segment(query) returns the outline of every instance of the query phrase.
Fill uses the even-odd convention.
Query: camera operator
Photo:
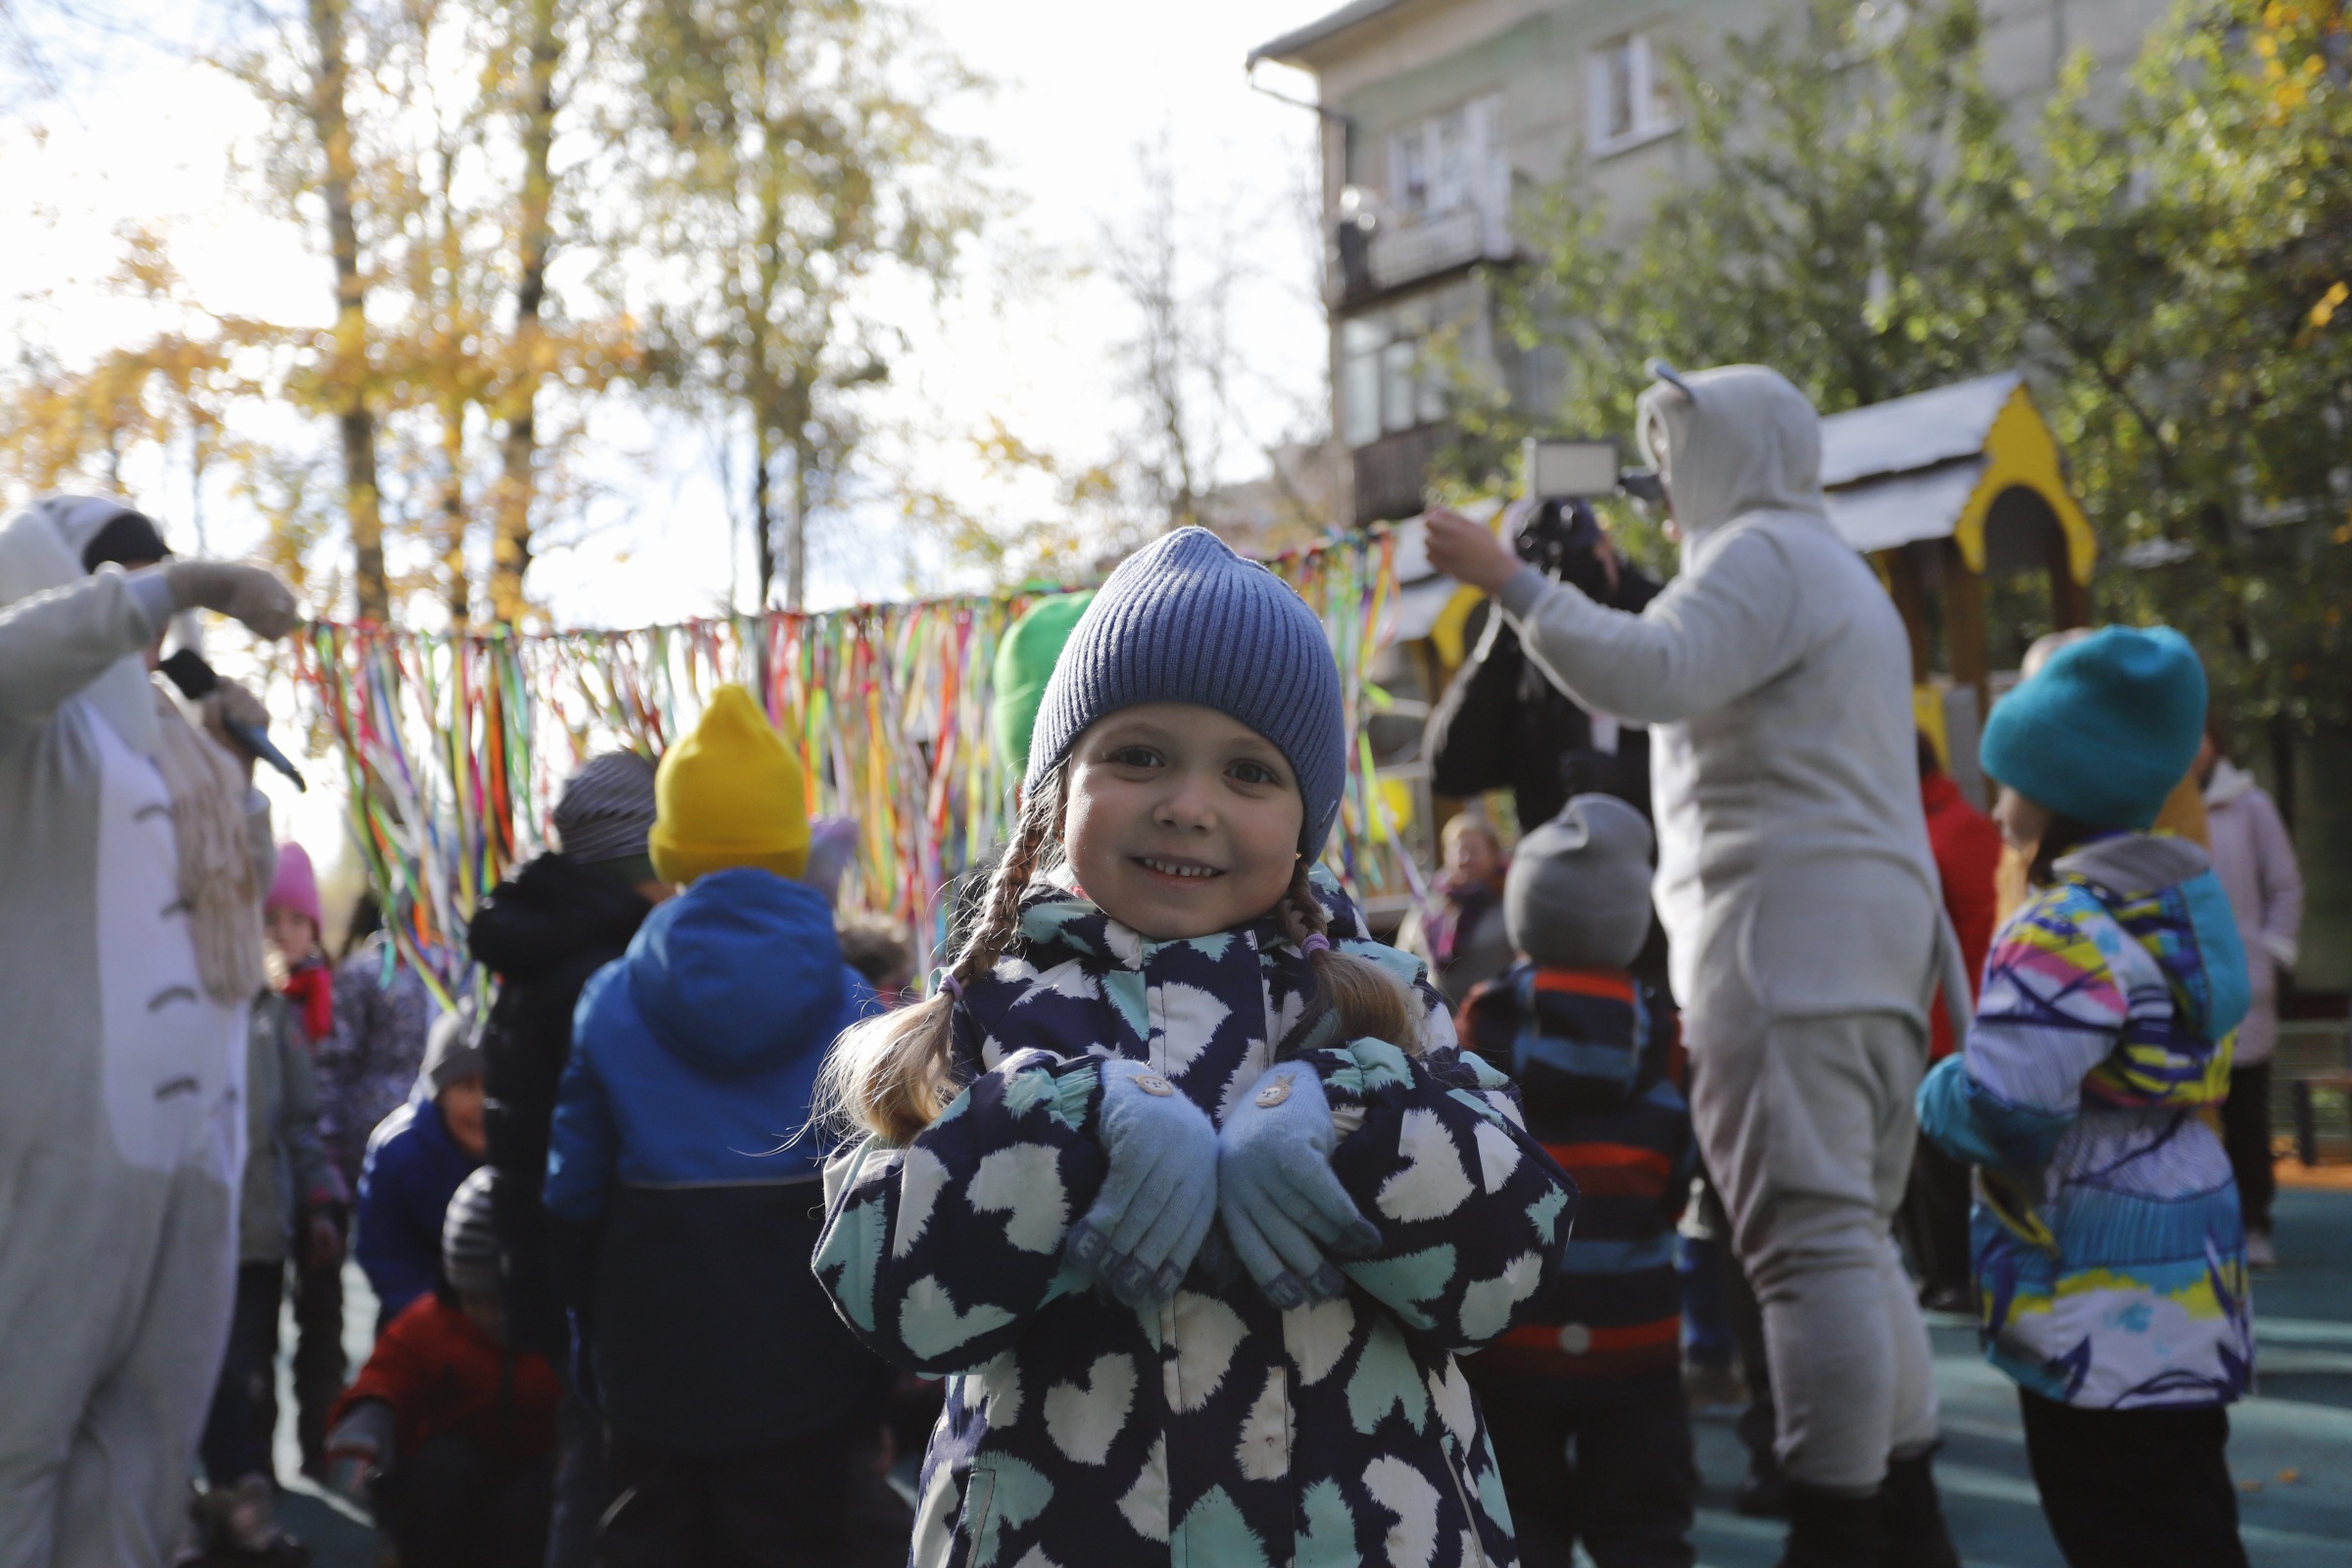
[[[1441,512],[1426,519],[1433,565],[1494,596],[1544,672],[1588,701],[1656,725],[1657,906],[1673,939],[1672,969],[1693,1071],[1692,1110],[1707,1164],[1731,1211],[1735,1243],[1761,1302],[1791,1522],[1788,1566],[1888,1560],[1956,1564],[1930,1468],[1937,1423],[1929,1340],[1888,1232],[1916,1140],[1912,1097],[1926,1066],[1928,1006],[1940,973],[1958,966],[1945,934],[1916,775],[1908,648],[1900,618],[1867,564],[1832,526],[1820,483],[1821,421],[1805,395],[1770,368],[1733,366],[1687,376],[1655,364],[1637,424],[1684,549],[1681,574],[1642,614],[1629,614],[1535,573],[1474,522]]]
[[[1528,660],[1509,618],[1486,606],[1483,634],[1446,691],[1429,721],[1425,751],[1431,761],[1431,789],[1442,796],[1465,800],[1492,790],[1509,788],[1522,831],[1551,819],[1575,794],[1606,792],[1649,813],[1648,732],[1642,727],[1589,712]],[[1586,501],[1531,497],[1512,504],[1504,518],[1519,558],[1551,581],[1572,584],[1596,603],[1636,614],[1662,591],[1659,582],[1622,561]]]

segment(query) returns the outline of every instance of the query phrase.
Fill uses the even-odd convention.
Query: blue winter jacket
[[[434,1287],[440,1271],[443,1222],[450,1199],[480,1160],[463,1152],[453,1141],[436,1101],[416,1098],[383,1118],[369,1138],[360,1180],[353,1252],[379,1299],[378,1332],[412,1302]]]
[[[598,970],[582,991],[553,1123],[544,1200],[552,1216],[596,1235],[585,1320],[589,1361],[608,1420],[638,1437],[709,1452],[772,1445],[835,1425],[877,1395],[888,1373],[848,1335],[808,1267],[822,1217],[821,1165],[829,1148],[814,1139],[791,1142],[808,1118],[814,1076],[832,1041],[871,999],[841,957],[828,904],[814,889],[751,867],[707,875],[648,916],[623,957]]]

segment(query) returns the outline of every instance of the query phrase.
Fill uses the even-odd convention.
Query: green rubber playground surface
[[[2259,1345],[2259,1396],[2233,1408],[2230,1460],[2241,1487],[2242,1535],[2254,1568],[2343,1568],[2352,1562],[2352,1191],[2287,1191],[2279,1194],[2276,1236],[2283,1266],[2256,1279],[2256,1326]],[[1933,1331],[1945,1442],[1937,1472],[1958,1542],[1970,1568],[2065,1568],[2040,1515],[2026,1464],[2013,1387],[1979,1359],[1971,1327],[1958,1318],[1937,1318]],[[1745,1459],[1728,1425],[1701,1423],[1697,1451],[1704,1485],[1695,1542],[1705,1568],[1768,1568],[1777,1560],[1780,1526],[1735,1515],[1730,1498]],[[369,1568],[376,1558],[372,1534],[350,1510],[317,1495],[305,1483],[284,1498],[281,1521],[310,1546],[314,1568]],[[375,1305],[355,1268],[346,1294],[355,1365],[368,1346]],[[281,1474],[294,1475],[297,1460],[281,1447]]]

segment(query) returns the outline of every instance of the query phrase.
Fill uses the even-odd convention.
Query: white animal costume
[[[1833,529],[1819,488],[1819,416],[1800,391],[1763,367],[1726,367],[1651,389],[1641,408],[1685,537],[1682,573],[1640,615],[1614,611],[1524,567],[1498,596],[1531,657],[1581,705],[1650,724],[1659,863],[1655,888],[1693,1067],[1693,1114],[1710,1169],[1733,1214],[1736,1244],[1762,1301],[1787,1476],[1829,1492],[1865,1493],[1879,1485],[1890,1453],[1925,1450],[1936,1432],[1930,1347],[1887,1229],[1906,1183],[1916,1133],[1913,1098],[1926,1064],[1926,1010],[1937,973],[1939,895],[1917,782],[1908,642],[1897,612],[1864,562]]]
[[[186,1509],[195,1445],[223,1354],[236,1264],[235,1214],[243,1155],[244,1015],[261,979],[258,934],[241,902],[270,884],[268,813],[220,750],[202,740],[151,683],[140,655],[175,607],[162,572],[84,571],[83,550],[122,504],[70,496],[34,503],[0,524],[0,1325],[6,1336],[0,1410],[0,1568],[145,1568],[166,1561]],[[216,871],[194,887],[185,871],[210,852]]]

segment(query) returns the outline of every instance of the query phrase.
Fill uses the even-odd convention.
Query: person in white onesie
[[[1652,725],[1652,782],[1659,850],[1654,901],[1672,945],[1672,989],[1685,1010],[1695,1126],[1762,1308],[1792,1521],[1784,1568],[1957,1568],[1929,1465],[1937,1430],[1930,1344],[1889,1233],[1917,1141],[1913,1098],[1927,1063],[1927,1007],[1940,977],[1967,997],[1942,921],[1918,783],[1908,638],[1888,595],[1830,522],[1820,486],[1820,419],[1804,394],[1769,368],[1737,365],[1682,376],[1664,368],[1639,404],[1640,439],[1657,465],[1683,554],[1680,575],[1638,615],[1607,608],[1523,565],[1485,528],[1445,512],[1428,518],[1432,564],[1495,596],[1533,661],[1579,704]]]
[[[223,1351],[233,1289],[246,1004],[263,984],[258,907],[271,865],[267,810],[238,759],[188,721],[148,673],[168,620],[181,609],[214,608],[273,638],[298,624],[292,593],[263,568],[203,561],[168,561],[153,523],[117,499],[53,496],[0,520],[0,1568],[149,1568],[167,1561],[186,1509],[195,1446]]]

